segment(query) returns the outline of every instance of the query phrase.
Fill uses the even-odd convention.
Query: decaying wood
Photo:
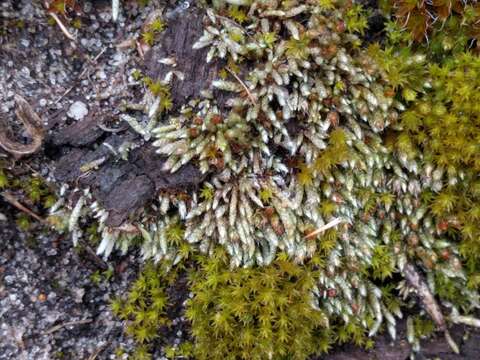
[[[23,144],[15,140],[12,140],[8,135],[9,131],[8,126],[0,117],[0,146],[6,151],[12,154],[17,158],[37,152],[42,145],[45,135],[43,124],[41,119],[24,98],[16,94],[15,99],[17,106],[15,113],[24,126],[27,133],[31,138],[31,143],[27,144]]]
[[[90,111],[91,114],[88,114],[82,121],[78,121],[67,127],[60,129],[53,134],[49,140],[54,146],[69,145],[77,147],[90,144],[94,142],[102,136],[103,132],[99,125],[103,120],[101,114],[99,117],[98,112]]]
[[[158,62],[158,60],[169,57],[176,58],[176,63],[175,70],[179,71],[185,75],[183,81],[174,78],[171,88],[171,93],[174,107],[178,107],[188,102],[189,99],[199,98],[202,90],[211,88],[210,83],[218,77],[218,72],[224,63],[215,60],[208,64],[205,61],[208,48],[192,50],[193,45],[203,33],[203,18],[204,12],[195,7],[191,7],[169,20],[166,29],[163,33],[159,46],[154,46],[150,51],[145,54],[145,65],[147,75],[153,79],[163,79],[168,72],[172,70],[172,67]],[[225,97],[224,93],[219,91],[214,94],[220,98]]]
[[[198,169],[189,163],[173,174],[161,170],[165,159],[157,155],[154,148],[148,143],[130,152],[128,161],[119,161],[107,146],[101,146],[94,150],[74,149],[58,161],[55,176],[58,181],[66,183],[74,183],[82,188],[89,187],[95,197],[110,214],[106,225],[117,227],[130,218],[150,201],[155,198],[160,191],[184,191],[188,192],[194,190],[204,178]],[[123,141],[133,141],[135,135],[130,133],[121,136],[116,134],[111,135],[103,142],[116,149]],[[102,158],[107,158],[98,169],[85,173],[81,171],[82,166]]]

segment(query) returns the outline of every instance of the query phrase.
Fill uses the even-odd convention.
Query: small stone
[[[47,296],[43,293],[41,293],[40,295],[39,293],[38,300],[41,302],[43,302],[47,300]]]
[[[90,13],[92,10],[92,3],[90,2],[85,2],[83,7],[83,11],[86,13]]]
[[[43,98],[41,100],[40,98],[39,104],[40,106],[45,107],[47,104],[47,100]]]
[[[73,288],[72,292],[74,297],[74,301],[77,303],[82,303],[84,294],[85,294],[85,289],[81,288]]]
[[[70,107],[67,113],[67,116],[76,120],[81,120],[88,114],[88,110],[87,105],[80,101],[75,101]]]
[[[47,252],[47,256],[53,256],[57,255],[57,250],[53,248],[49,249]]]

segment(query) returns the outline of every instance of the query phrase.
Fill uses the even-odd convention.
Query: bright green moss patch
[[[291,262],[279,259],[266,268],[239,269],[232,271],[228,268],[228,260],[224,253],[216,252],[211,259],[203,258],[199,261],[199,268],[191,272],[190,280],[193,297],[187,304],[186,315],[192,323],[192,334],[194,338],[194,354],[197,359],[251,359],[284,358],[305,359],[309,355],[325,351],[330,347],[330,333],[328,329],[328,320],[322,311],[312,306],[312,292],[315,281],[315,273]]]

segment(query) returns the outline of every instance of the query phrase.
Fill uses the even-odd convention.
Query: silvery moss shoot
[[[437,330],[454,351],[459,351],[447,328],[456,322],[480,327],[478,318],[480,275],[480,59],[477,52],[477,29],[478,7],[475,1],[429,2],[395,1],[383,8],[385,37],[381,43],[365,43],[369,14],[355,1],[315,0],[218,0],[202,2],[204,22],[193,49],[207,49],[205,63],[219,61],[224,65],[200,97],[173,109],[168,88],[172,79],[183,80],[172,58],[158,59],[172,70],[165,79],[147,79],[146,110],[150,122],[144,127],[129,114],[119,116],[155,148],[158,156],[166,159],[162,171],[174,173],[189,163],[195,165],[205,177],[199,188],[189,193],[155,193],[155,202],[139,216],[115,228],[105,225],[109,214],[88,190],[63,186],[57,203],[52,206],[50,220],[77,240],[86,236],[85,221],[96,221],[99,238],[98,253],[107,259],[113,251],[138,248],[147,265],[129,294],[113,301],[112,310],[127,322],[127,331],[140,343],[137,358],[147,358],[159,326],[168,326],[168,296],[164,293],[165,280],[174,278],[177,270],[188,274],[191,295],[185,305],[185,315],[191,323],[191,344],[169,349],[170,357],[208,359],[301,359],[330,350],[337,343],[351,342],[369,349],[380,331],[396,339],[398,320],[407,317],[407,339],[412,347],[412,357],[420,347],[420,339]],[[78,192],[74,203],[68,203],[66,193]],[[114,150],[128,159],[128,147]]]

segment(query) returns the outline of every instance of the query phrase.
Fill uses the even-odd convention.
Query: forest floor
[[[129,1],[117,24],[111,21],[110,1],[79,1],[80,6],[69,20],[75,40],[68,39],[48,14],[40,2],[7,0],[0,2],[0,118],[8,123],[21,142],[25,140],[14,114],[16,94],[23,96],[44,121],[47,132],[42,152],[19,162],[0,151],[0,160],[7,162],[10,172],[21,178],[29,173],[38,174],[56,183],[70,181],[78,177],[71,165],[106,150],[102,143],[138,136],[124,123],[116,123],[123,103],[140,103],[143,96],[143,89],[131,79],[135,69],[158,76],[157,48],[136,42],[132,34],[138,35],[152,10],[164,7],[171,9],[176,6],[165,1],[150,1],[149,7],[140,7]],[[23,231],[16,225],[23,212],[0,196],[0,359],[121,359],[118,349],[131,350],[135,343],[123,333],[123,323],[112,315],[108,304],[112,297],[125,293],[138,271],[139,255],[134,251],[122,256],[116,252],[106,262],[95,255],[95,251],[86,242],[75,248],[69,237],[55,233],[33,219],[29,230]],[[410,349],[401,330],[398,339],[394,344],[386,335],[380,335],[373,350],[367,352],[349,345],[336,349],[321,359],[374,359],[407,360]],[[441,337],[425,341],[419,358],[462,359],[475,359],[480,357],[478,348],[480,333],[456,326],[451,332],[463,350],[461,355],[452,354]],[[162,345],[179,342],[188,337],[188,326],[181,316],[181,302],[189,295],[186,286],[179,286],[169,291],[178,292],[179,305],[174,326],[159,339],[155,359],[162,359]],[[155,163],[149,160],[148,151],[143,149],[134,158],[144,165],[132,164],[124,170],[125,174],[133,172],[138,176],[125,182],[124,186],[134,186],[143,173],[154,171]],[[123,200],[108,192],[101,195],[115,208],[120,208],[119,218],[136,209],[130,207],[131,197]],[[104,178],[89,179],[90,184],[105,188],[111,180],[106,173]],[[20,202],[45,215],[19,193],[14,194]],[[186,179],[173,179],[173,181],[195,183],[195,173],[185,173]],[[192,89],[178,89],[173,93],[175,102],[182,96]],[[167,179],[155,177],[153,181],[157,188]],[[165,37],[179,35],[166,32]],[[134,191],[130,196],[142,197]],[[190,83],[199,83],[194,76]]]

